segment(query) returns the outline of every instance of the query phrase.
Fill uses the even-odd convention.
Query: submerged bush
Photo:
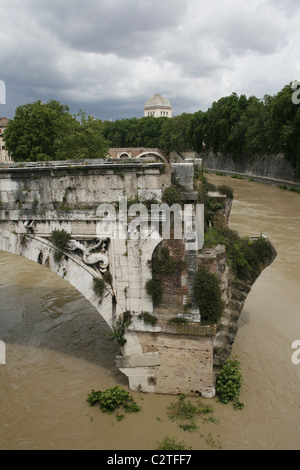
[[[89,393],[86,401],[92,406],[98,404],[103,412],[111,414],[121,407],[122,407],[124,411],[128,413],[135,412],[139,411],[141,408],[133,399],[131,395],[124,389],[118,386],[116,386],[108,389],[103,392],[93,390]]]
[[[179,441],[172,437],[168,436],[166,436],[163,440],[158,442],[157,445],[157,449],[155,450],[183,450],[188,449],[183,441]]]
[[[216,390],[219,398],[220,402],[225,404],[229,401],[235,401],[235,408],[241,408],[244,406],[237,400],[240,394],[240,390],[243,380],[240,368],[240,362],[235,358],[233,359],[228,359],[222,368],[216,384],[217,386]]]
[[[213,416],[212,414],[214,410],[209,404],[204,405],[201,400],[194,401],[194,404],[190,400],[186,400],[186,395],[180,394],[176,402],[171,404],[168,409],[169,418],[173,421],[179,422],[179,427],[185,431],[193,432],[198,429],[195,419],[201,416],[203,423],[211,422],[218,423],[218,419]]]

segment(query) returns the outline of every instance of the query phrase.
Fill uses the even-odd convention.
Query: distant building
[[[169,100],[165,98],[159,94],[155,94],[154,96],[147,100],[147,101],[144,107],[144,116],[165,117],[172,117],[172,107]]]
[[[5,148],[5,144],[3,138],[3,134],[7,125],[9,120],[7,118],[3,117],[1,118],[0,119],[0,163],[8,162],[12,161],[11,157],[10,156]]]

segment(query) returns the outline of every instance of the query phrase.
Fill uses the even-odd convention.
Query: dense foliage
[[[184,113],[171,119],[163,117],[159,118],[149,117],[118,120],[114,122],[104,122],[104,135],[111,147],[157,147],[167,151],[176,150],[192,149],[198,152],[209,149],[216,153],[221,152],[226,155],[230,155],[237,161],[259,154],[274,154],[282,152],[295,169],[300,160],[300,107],[292,103],[292,95],[294,91],[291,84],[286,86],[274,96],[266,95],[261,99],[252,96],[248,98],[244,95],[239,96],[235,93],[219,99],[205,112],[200,110],[192,114]]]
[[[51,240],[59,249],[64,250],[67,248],[67,245],[71,237],[71,235],[63,229],[61,230],[56,229],[52,231],[51,236]]]
[[[128,413],[140,411],[141,407],[135,402],[130,394],[124,389],[118,386],[114,386],[104,391],[97,391],[93,390],[88,394],[87,401],[89,404],[89,406],[99,405],[101,410],[106,413],[110,414],[121,408]]]
[[[211,273],[204,268],[201,268],[196,275],[194,286],[194,295],[196,303],[200,310],[201,314],[201,318],[202,322],[211,324],[213,323],[217,323],[221,317],[224,309],[224,304],[222,300],[221,295],[220,283],[216,275]]]
[[[240,366],[240,362],[235,358],[231,359],[227,359],[226,363],[223,366],[217,380],[217,394],[221,402],[225,404],[229,401],[233,401],[235,408],[242,408],[243,404],[239,402],[238,398],[240,394],[240,389],[242,385],[243,381]]]
[[[108,152],[108,147],[103,135],[103,125],[102,121],[95,119],[91,116],[87,117],[81,112],[76,116],[70,114],[67,106],[63,105],[56,101],[52,100],[45,104],[39,101],[17,107],[14,118],[10,120],[4,134],[5,143],[8,151],[16,162],[23,161],[40,161],[55,160],[101,158],[105,157]]]
[[[273,259],[274,255],[272,246],[268,240],[261,236],[252,240],[248,237],[240,237],[237,232],[228,228],[210,228],[212,227],[206,229],[205,236],[205,242],[206,246],[213,246],[219,244],[225,245],[226,251],[227,263],[232,269],[237,278],[243,280],[249,279],[253,281],[259,276],[261,269]]]
[[[141,147],[160,148],[166,151],[192,149],[199,153],[206,149],[232,156],[237,161],[259,154],[272,154],[283,153],[294,169],[300,162],[300,107],[291,100],[294,90],[290,83],[274,96],[266,95],[261,99],[251,95],[248,99],[245,95],[239,96],[235,93],[219,99],[205,112],[200,110],[194,113],[183,113],[170,119],[166,117],[157,118],[153,117],[122,119],[113,122],[96,119],[81,112],[76,116],[70,114],[67,106],[51,100],[45,105],[41,101],[19,106],[16,110],[15,117],[10,120],[4,136],[7,149],[15,161],[57,160],[87,158],[101,158],[107,155],[108,147]]]

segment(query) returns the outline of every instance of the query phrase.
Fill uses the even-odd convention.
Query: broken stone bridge
[[[106,224],[106,232],[99,228],[99,222],[105,214],[99,212],[99,207],[114,207],[117,215],[121,198],[127,197],[127,203],[152,202],[159,204],[163,201],[165,191],[171,184],[171,174],[174,170],[184,188],[183,199],[194,207],[197,201],[197,195],[193,189],[194,165],[202,162],[192,158],[184,161],[180,158],[170,163],[164,154],[156,149],[151,152],[137,151],[137,158],[132,150],[116,149],[115,153],[105,160],[11,163],[0,166],[0,250],[23,256],[51,270],[74,286],[94,307],[105,320],[117,337],[120,331],[123,339],[116,365],[128,377],[130,389],[141,389],[148,392],[174,394],[197,394],[207,397],[214,397],[213,346],[215,327],[201,325],[201,313],[192,303],[192,280],[197,270],[198,251],[187,245],[194,242],[192,237],[164,240],[157,230],[156,236],[136,236],[137,224],[129,226],[118,218],[117,233],[110,230],[110,225]],[[154,305],[152,297],[147,293],[146,284],[152,277],[151,265],[154,254],[162,246],[167,247],[174,258],[182,262],[180,270],[166,278],[166,288],[159,306]],[[53,232],[68,232],[68,240],[63,247],[54,243]],[[104,289],[101,296],[94,290],[95,279],[101,279]],[[188,234],[194,233],[197,220],[194,216]],[[187,317],[188,323],[173,322],[169,319]],[[149,324],[149,316],[158,320]],[[157,223],[162,222],[158,213]]]

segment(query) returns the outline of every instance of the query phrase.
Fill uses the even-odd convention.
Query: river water
[[[90,304],[66,282],[45,268],[18,256],[0,252],[0,339],[6,343],[6,364],[0,365],[0,449],[108,449],[157,449],[157,443],[167,436],[173,437],[194,449],[300,449],[300,365],[292,363],[292,343],[300,337],[300,195],[264,184],[215,175],[208,175],[213,183],[231,185],[235,193],[230,226],[242,235],[257,235],[263,233],[270,238],[278,253],[276,260],[263,272],[252,288],[239,321],[239,329],[233,348],[233,353],[241,363],[243,382],[240,399],[244,404],[244,409],[235,411],[231,404],[223,405],[213,399],[204,401],[213,406],[217,422],[203,423],[201,419],[197,420],[198,429],[193,432],[185,431],[168,418],[167,407],[176,401],[176,397],[133,392],[132,394],[142,408],[140,412],[126,415],[121,421],[87,405],[86,398],[91,389],[100,390],[116,385],[127,388],[127,380],[115,367],[115,356],[119,353],[118,346],[105,337],[108,328]]]

